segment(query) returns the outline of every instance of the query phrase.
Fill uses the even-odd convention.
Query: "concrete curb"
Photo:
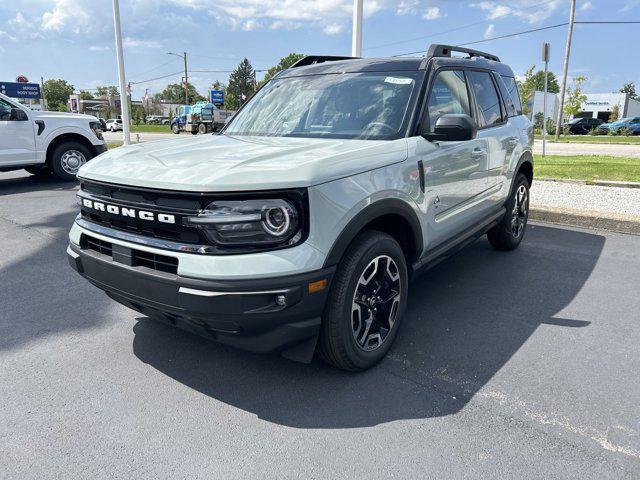
[[[531,220],[593,229],[604,230],[636,235],[640,235],[640,217],[636,217],[598,212],[587,212],[578,210],[568,209],[551,208],[538,206],[531,206],[529,216]]]
[[[588,181],[569,179],[541,178],[534,178],[534,182],[537,181],[564,183],[584,185],[602,186],[624,188],[640,188],[640,182],[613,181],[597,180],[592,181]]]

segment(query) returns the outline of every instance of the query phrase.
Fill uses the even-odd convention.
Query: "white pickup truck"
[[[75,180],[78,169],[85,163],[94,157],[106,151],[107,147],[100,130],[100,124],[97,118],[92,116],[60,112],[40,111],[33,111],[5,96],[0,93],[0,172],[20,169],[24,169],[35,175],[54,175],[63,180]]]

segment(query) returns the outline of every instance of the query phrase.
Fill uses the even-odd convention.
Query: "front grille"
[[[153,253],[119,246],[115,246],[111,243],[82,233],[80,241],[80,247],[84,250],[91,250],[107,257],[116,262],[133,267],[143,267],[157,271],[173,274],[177,274],[178,262],[178,258]],[[116,249],[116,254],[113,253]]]
[[[254,198],[285,198],[295,204],[299,210],[304,239],[308,233],[308,199],[306,189],[295,189],[269,192],[265,191],[223,193],[204,193],[148,189],[140,187],[132,187],[100,183],[82,179],[80,187],[80,198],[81,218],[90,223],[144,237],[171,242],[185,247],[195,246],[198,252],[201,246],[213,247],[205,251],[220,254],[228,254],[237,253],[237,249],[220,247],[214,244],[201,228],[184,223],[185,218],[197,215],[213,202],[219,200],[246,200]],[[145,211],[152,212],[155,216],[152,221],[111,211],[106,207],[128,209],[136,212]],[[84,205],[83,200],[90,202],[101,202],[105,207],[101,210]],[[174,223],[159,222],[160,215],[169,215],[175,218]]]

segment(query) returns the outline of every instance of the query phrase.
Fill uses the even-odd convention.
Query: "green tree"
[[[640,96],[636,93],[636,88],[635,83],[631,82],[624,84],[622,88],[618,91],[621,93],[625,93],[628,94],[630,98],[637,100],[640,100]]]
[[[96,90],[96,94],[98,97],[110,95],[113,96],[117,96],[119,95],[119,91],[117,86],[98,86]]]
[[[74,87],[66,81],[61,79],[49,79],[44,84],[44,96],[48,106],[49,110],[58,111],[66,111],[69,98],[74,93]]]
[[[94,99],[94,96],[91,92],[82,90],[79,92],[79,96],[81,100],[90,100]]]
[[[526,106],[527,102],[531,100],[535,91],[544,91],[544,81],[545,75],[543,70],[539,70],[534,73],[535,65],[534,65],[525,72],[523,80],[518,82],[519,89],[521,94],[523,106],[525,113],[530,113],[530,109]],[[560,87],[557,78],[553,72],[547,72],[547,88],[549,93],[560,93]]]
[[[225,97],[225,107],[232,110],[238,109],[255,91],[255,72],[247,58],[244,58],[235,70],[230,75]]]
[[[581,111],[582,105],[586,99],[586,95],[582,94],[582,84],[586,81],[586,77],[582,76],[578,76],[573,79],[572,83],[567,90],[564,108],[564,113],[566,117],[575,116]]]
[[[608,121],[609,122],[611,123],[615,122],[619,119],[620,115],[620,105],[616,103],[611,109],[610,115]]]
[[[184,104],[185,98],[184,85],[177,83],[168,85],[162,92],[158,93],[153,96],[153,101],[158,102],[162,100],[174,103]],[[192,104],[199,101],[204,101],[207,99],[196,91],[196,87],[189,83],[187,88],[188,92],[188,104]]]
[[[291,53],[286,56],[281,58],[278,64],[270,68],[266,73],[264,79],[260,82],[260,86],[268,81],[277,73],[282,70],[290,68],[291,66],[299,60],[305,57],[305,54]]]

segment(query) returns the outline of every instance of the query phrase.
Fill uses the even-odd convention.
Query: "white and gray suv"
[[[472,50],[434,44],[423,58],[374,58],[306,57],[271,80],[252,97],[219,135],[139,144],[112,150],[79,170],[81,211],[70,232],[69,259],[73,268],[115,300],[151,317],[225,343],[258,352],[278,351],[291,360],[309,361],[314,352],[333,365],[346,370],[367,369],[383,358],[395,339],[403,317],[410,279],[483,234],[499,250],[516,249],[525,232],[533,171],[532,126],[522,112],[513,72],[495,56]],[[452,58],[452,51],[465,55]]]

